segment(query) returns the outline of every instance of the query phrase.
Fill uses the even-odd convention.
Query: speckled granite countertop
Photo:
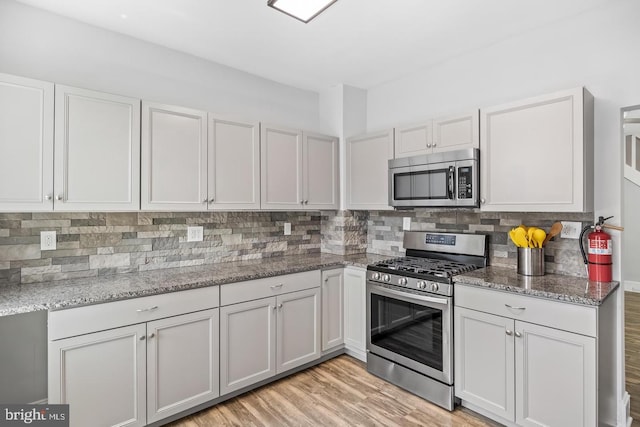
[[[619,282],[610,282],[606,283],[592,282],[584,278],[552,274],[547,274],[543,276],[525,276],[517,274],[515,268],[498,267],[492,266],[454,277],[454,282],[511,292],[548,299],[577,304],[599,306],[619,286]]]
[[[390,257],[371,254],[363,254],[344,256],[325,254],[316,254],[234,262],[229,262],[200,266],[158,270],[140,273],[122,274],[92,278],[75,279],[0,287],[0,316],[44,310],[55,310],[90,304],[100,303],[190,289],[320,269],[344,266],[366,267],[370,263]]]

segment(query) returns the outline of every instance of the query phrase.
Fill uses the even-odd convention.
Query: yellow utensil
[[[541,229],[536,229],[533,233],[532,237],[535,244],[537,248],[542,248],[544,243],[547,236],[545,231]]]
[[[528,247],[529,244],[527,238],[526,233],[524,229],[520,227],[519,227],[515,229],[513,239],[514,243],[519,247]]]
[[[528,247],[533,248],[535,243],[533,239],[533,234],[537,228],[535,227],[528,227],[527,232],[527,237]]]

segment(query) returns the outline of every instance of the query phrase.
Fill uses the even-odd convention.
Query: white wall
[[[625,230],[623,233],[623,257],[622,262],[625,284],[630,285],[634,291],[640,292],[640,264],[638,261],[638,254],[640,254],[640,221],[637,220],[640,218],[640,187],[633,183],[625,179],[623,184],[624,200],[623,214],[626,219],[625,224]]]
[[[491,105],[578,86],[585,86],[595,96],[595,215],[615,216],[611,224],[620,224],[622,185],[620,118],[620,107],[640,104],[640,56],[637,51],[640,38],[640,0],[613,0],[602,7],[534,30],[527,33],[466,54],[398,81],[391,82],[368,91],[367,130],[371,131],[417,121],[436,115]],[[617,377],[618,425],[625,425],[624,334],[623,293],[619,291],[617,301]],[[614,278],[621,278],[621,237],[614,231]]]
[[[161,102],[179,105],[312,130],[320,130],[318,124],[318,93],[298,89],[192,56],[82,23],[8,0],[0,0],[0,72],[28,77]],[[212,40],[213,44],[224,40]]]

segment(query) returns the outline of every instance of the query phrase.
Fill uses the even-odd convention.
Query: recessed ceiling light
[[[268,6],[269,6],[295,18],[305,23],[307,23],[338,0],[268,0]]]

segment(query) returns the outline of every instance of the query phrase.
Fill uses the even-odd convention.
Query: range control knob
[[[386,282],[389,282],[390,280],[390,276],[387,274],[385,274],[382,276],[382,280]]]
[[[417,287],[420,289],[425,289],[426,287],[426,282],[424,281],[420,281],[417,283]]]
[[[381,275],[379,275],[381,274],[377,272],[373,272],[371,278],[374,280],[379,280]]]
[[[439,285],[436,283],[431,283],[430,288],[432,292],[437,292],[439,289]]]
[[[406,286],[408,281],[407,278],[403,277],[402,277],[398,279],[398,284],[402,286]]]

